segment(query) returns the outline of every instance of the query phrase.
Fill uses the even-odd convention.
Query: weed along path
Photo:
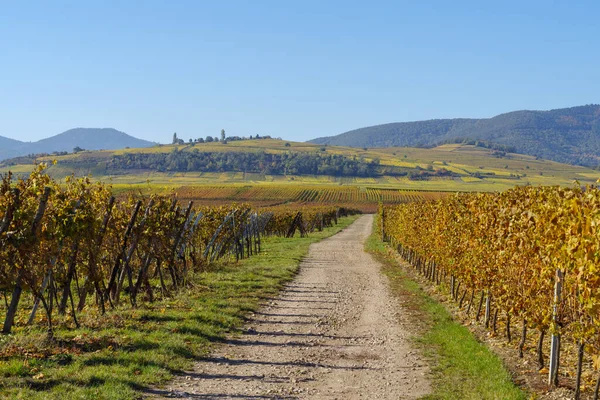
[[[194,370],[179,377],[164,388],[154,391],[164,398],[249,399],[408,399],[421,397],[429,392],[428,369],[425,362],[409,342],[408,320],[398,302],[389,292],[386,277],[379,273],[380,265],[363,250],[365,241],[372,229],[373,215],[364,215],[340,233],[311,246],[308,255],[301,264],[297,277],[284,288],[279,297],[267,300],[265,307],[251,316],[243,335],[232,338],[216,349],[212,356],[197,363]]]

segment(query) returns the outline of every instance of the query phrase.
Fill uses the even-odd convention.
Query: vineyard
[[[203,270],[219,259],[240,259],[249,257],[261,251],[261,238],[272,235],[290,237],[299,232],[301,236],[337,223],[338,217],[355,211],[330,206],[295,208],[285,207],[267,208],[256,211],[246,204],[194,208],[192,201],[181,204],[177,199],[154,195],[147,198],[133,197],[117,200],[105,184],[91,182],[86,178],[68,179],[61,185],[44,173],[44,166],[40,165],[27,179],[13,180],[10,174],[3,177],[0,193],[0,283],[5,299],[3,333],[11,333],[15,324],[30,325],[40,323],[47,325],[48,337],[52,339],[56,323],[79,327],[78,315],[93,307],[102,314],[112,311],[118,313],[120,304],[127,302],[134,308],[172,295],[188,285],[191,274]]]
[[[600,240],[598,228],[600,224],[600,191],[596,188],[523,187],[492,194],[460,194],[444,197],[436,201],[380,207],[381,234],[395,249],[421,273],[433,282],[446,288],[457,303],[495,335],[502,320],[507,341],[512,341],[512,330],[518,326],[520,330],[519,357],[523,356],[527,336],[531,330],[537,331],[536,357],[541,371],[547,371],[549,383],[557,385],[560,377],[575,376],[576,397],[580,396],[582,390],[595,386],[594,398],[598,398],[600,361]],[[567,364],[562,354],[573,354],[573,365]],[[544,359],[545,342],[550,347],[549,360]]]
[[[405,190],[351,186],[333,186],[319,185],[309,186],[289,185],[257,186],[236,186],[232,185],[214,186],[186,186],[176,189],[177,198],[205,203],[213,203],[219,200],[248,202],[259,207],[276,205],[286,203],[311,204],[315,205],[320,204],[342,205],[348,208],[359,209],[364,212],[376,212],[378,203],[382,202],[386,204],[396,204],[438,199],[446,194],[442,192],[410,191]]]
[[[70,356],[74,344],[109,352],[118,341],[105,334],[102,344],[89,344],[101,339],[75,337],[65,340],[63,332],[84,329],[111,332],[110,317],[126,319],[138,310],[148,310],[200,287],[198,275],[265,253],[263,245],[267,238],[305,237],[337,224],[340,217],[379,206],[381,235],[422,274],[448,291],[457,304],[494,335],[502,328],[509,342],[513,341],[514,329],[520,330],[518,349],[521,356],[535,348],[539,367],[554,385],[572,375],[576,377],[576,387],[587,391],[596,383],[599,390],[600,348],[599,322],[600,280],[597,268],[600,256],[597,227],[600,222],[600,191],[594,188],[523,187],[501,193],[449,195],[437,192],[418,192],[346,186],[213,186],[183,187],[168,195],[123,192],[116,196],[108,185],[70,177],[59,183],[48,176],[42,164],[27,179],[15,179],[9,174],[3,176],[0,188],[0,286],[4,294],[2,338],[18,337],[42,330],[52,352],[31,351],[42,359]],[[27,365],[28,347],[9,339],[0,346],[0,360],[17,360]],[[230,307],[233,300],[224,294],[219,307]],[[145,314],[136,317],[137,324],[148,322]],[[36,367],[26,366],[29,376],[36,376]],[[537,346],[527,346],[527,338],[537,340]],[[183,329],[174,322],[172,328],[174,333]],[[546,343],[552,347],[547,358]],[[19,376],[19,371],[4,374]]]

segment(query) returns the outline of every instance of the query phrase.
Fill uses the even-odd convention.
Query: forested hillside
[[[75,148],[90,150],[99,150],[103,149],[107,150],[120,149],[128,147],[135,148],[140,148],[152,146],[155,144],[145,140],[138,139],[120,131],[110,128],[74,128],[57,135],[34,142],[24,142],[0,136],[0,160],[32,154],[50,154],[56,152],[71,152]]]
[[[431,176],[453,176],[453,173],[443,168],[427,171],[410,168],[388,165],[381,165],[379,159],[368,160],[361,157],[350,157],[341,155],[297,152],[289,152],[276,154],[263,152],[202,152],[197,149],[190,151],[182,151],[175,149],[169,153],[127,153],[119,155],[113,155],[107,162],[107,172],[133,170],[150,170],[158,172],[229,172],[233,171],[274,175],[320,175],[358,177],[375,177],[384,175],[397,176],[408,176],[412,179],[424,179]]]
[[[17,156],[18,155],[17,148],[18,148],[25,143],[16,140],[0,136],[0,160]]]
[[[444,143],[481,141],[484,145],[492,147],[505,147],[511,151],[535,156],[560,162],[591,166],[600,165],[600,105],[588,105],[548,111],[517,111],[499,115],[488,119],[445,119],[385,124],[353,130],[336,136],[313,139],[312,143],[359,147],[383,147],[406,146],[428,147]]]

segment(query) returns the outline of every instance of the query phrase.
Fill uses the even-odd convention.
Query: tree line
[[[253,153],[243,152],[202,152],[197,149],[186,151],[175,149],[169,153],[128,153],[120,155],[115,155],[108,161],[107,170],[148,169],[160,172],[245,172],[272,175],[303,175],[307,174],[320,175],[372,177],[381,175],[384,171],[378,159],[368,160],[340,155],[313,153],[289,152],[277,154],[262,152]],[[400,175],[408,174],[400,168],[385,166],[385,173],[395,172]]]
[[[191,144],[200,143],[205,143],[220,142],[226,144],[231,141],[262,139],[271,139],[273,138],[269,135],[260,136],[259,134],[254,135],[244,136],[226,136],[225,130],[221,130],[220,138],[216,136],[211,136],[209,135],[204,138],[200,137],[195,139],[191,138],[186,141],[178,137],[176,131],[173,135],[171,144],[179,145],[183,145],[187,143]],[[281,140],[281,138],[277,138],[277,140]]]

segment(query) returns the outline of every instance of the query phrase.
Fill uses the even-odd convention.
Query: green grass
[[[5,356],[0,359],[0,397],[38,399],[124,399],[137,398],[144,389],[167,381],[176,373],[191,367],[193,361],[207,354],[213,344],[223,341],[227,335],[236,334],[247,313],[258,308],[263,298],[276,295],[284,283],[292,279],[302,258],[307,252],[310,244],[336,233],[354,221],[357,217],[341,218],[339,225],[312,234],[306,238],[266,238],[263,242],[263,253],[238,263],[230,263],[194,276],[190,287],[173,298],[136,309],[124,307],[118,312],[109,311],[104,317],[91,310],[83,313],[81,318],[87,328],[77,329],[58,328],[55,336],[62,346],[44,343],[45,335],[40,328],[19,328],[13,335],[0,337],[0,348]]]
[[[415,343],[432,362],[432,393],[424,399],[526,399],[527,395],[512,382],[509,372],[505,369],[500,359],[483,344],[479,342],[467,328],[455,321],[445,307],[429,296],[397,263],[391,256],[389,248],[374,233],[369,238],[365,247],[371,253],[384,265],[383,271],[389,278],[392,291],[403,299],[405,307],[415,316],[415,321],[419,321],[418,333],[414,339]]]

